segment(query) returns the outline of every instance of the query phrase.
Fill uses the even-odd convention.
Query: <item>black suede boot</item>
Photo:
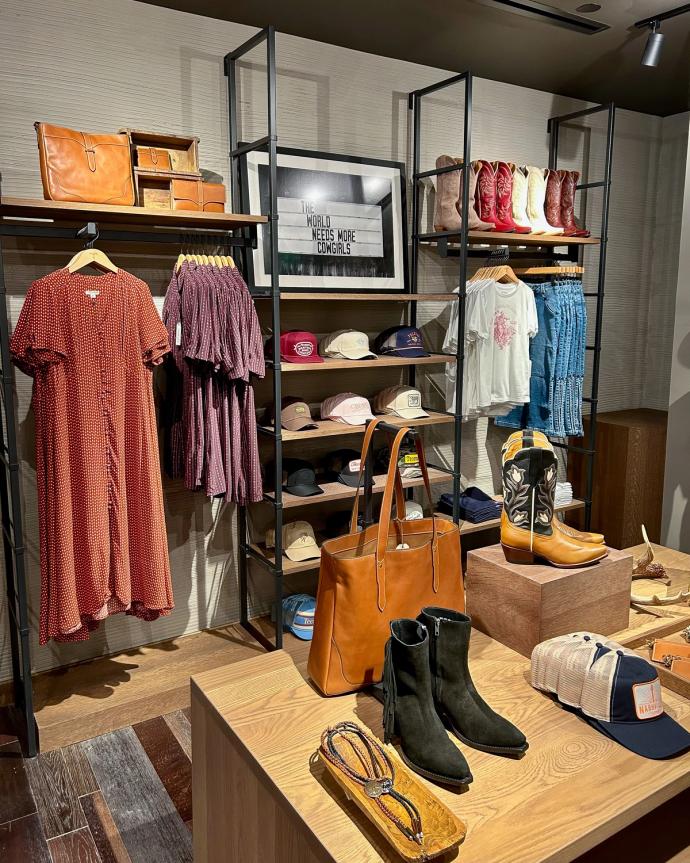
[[[434,700],[437,712],[461,741],[481,751],[504,755],[519,756],[529,747],[526,738],[518,728],[492,710],[476,690],[468,666],[468,653],[472,619],[467,615],[454,610],[436,607],[424,607],[418,619],[428,630],[430,643],[430,656]]]
[[[394,735],[399,735],[403,760],[412,770],[429,779],[451,785],[465,785],[473,781],[466,759],[449,737],[434,707],[429,659],[429,634],[424,626],[411,618],[391,621],[391,637],[387,643],[384,670],[384,739],[387,744]]]

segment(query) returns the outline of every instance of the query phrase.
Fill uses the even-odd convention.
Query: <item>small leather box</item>
[[[657,662],[663,662],[665,656],[671,656],[675,658],[679,657],[690,660],[690,644],[684,644],[663,640],[655,640],[653,646],[651,656],[652,661]]]
[[[202,183],[203,212],[214,212],[221,213],[225,211],[226,189],[223,184],[209,183]]]
[[[172,209],[177,210],[202,211],[202,180],[172,179]]]
[[[684,658],[673,660],[671,667],[672,672],[686,680],[690,680],[690,659]]]
[[[172,166],[170,153],[164,149],[142,145],[136,147],[137,157],[137,162],[140,169],[152,171],[172,171]]]

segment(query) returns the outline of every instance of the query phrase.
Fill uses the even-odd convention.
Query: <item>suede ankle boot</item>
[[[431,671],[429,661],[429,634],[425,626],[415,620],[402,618],[390,622],[391,636],[386,646],[383,683],[384,697],[384,740],[387,744],[396,734],[400,739],[400,753],[403,760],[411,769],[428,779],[450,785],[465,785],[473,781],[466,759],[449,737],[435,709],[432,691]]]
[[[468,653],[471,628],[471,617],[455,610],[430,606],[422,609],[418,619],[429,631],[433,694],[437,712],[461,741],[472,747],[485,752],[513,756],[519,756],[527,750],[528,744],[524,735],[511,723],[493,711],[477,691],[472,680],[468,665]]]

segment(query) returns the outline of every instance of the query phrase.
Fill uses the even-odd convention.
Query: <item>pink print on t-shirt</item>
[[[504,311],[498,310],[495,314],[493,324],[493,333],[495,342],[502,351],[509,346],[517,331],[517,322],[508,318]]]

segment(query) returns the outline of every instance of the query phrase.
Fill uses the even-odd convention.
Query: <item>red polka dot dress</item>
[[[147,284],[123,270],[96,277],[62,270],[36,281],[29,290],[10,344],[14,362],[34,379],[32,402],[36,429],[36,465],[39,514],[41,572],[40,642],[86,640],[102,619],[113,613],[125,612],[150,621],[170,612],[174,606],[169,568],[152,378],[152,370],[169,350],[167,332],[157,312]]]

